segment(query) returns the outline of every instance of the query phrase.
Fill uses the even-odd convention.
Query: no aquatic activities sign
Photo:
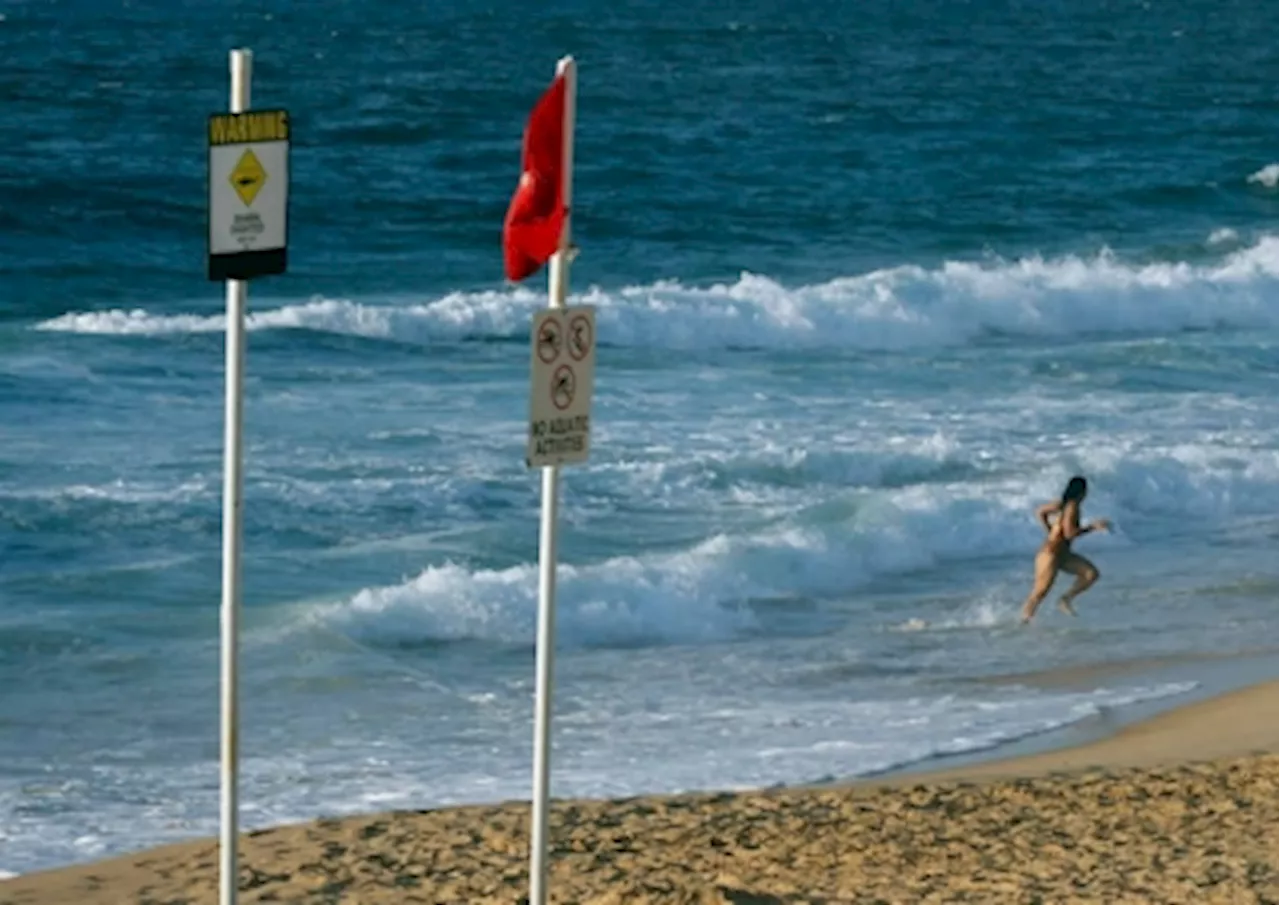
[[[590,412],[594,381],[595,355],[595,324],[594,309],[588,306],[545,309],[534,314],[532,327],[531,359],[530,414],[526,458],[529,468],[583,462],[588,458],[590,443]]]

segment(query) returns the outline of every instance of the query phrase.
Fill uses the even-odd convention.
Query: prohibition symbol
[[[551,364],[558,357],[561,346],[560,322],[551,316],[542,321],[538,328],[537,343],[537,356],[545,364]]]
[[[568,365],[561,365],[554,373],[551,384],[551,396],[553,404],[560,410],[565,410],[572,404],[576,390],[576,379],[572,368]]]
[[[571,320],[569,330],[569,353],[575,361],[582,361],[591,350],[593,340],[591,323],[588,318],[582,315],[577,315]]]

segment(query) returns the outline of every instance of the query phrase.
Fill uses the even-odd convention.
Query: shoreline
[[[1141,679],[1144,684],[1193,682],[1193,689],[1106,708],[1097,714],[1051,729],[1004,741],[992,747],[941,755],[871,773],[834,779],[817,785],[894,781],[976,768],[983,771],[999,763],[1013,763],[1028,757],[1051,754],[1103,742],[1135,726],[1197,704],[1277,681],[1280,650],[1263,648],[1226,654],[1174,655],[1099,662],[975,678],[968,684],[994,686],[1018,685],[1048,690],[1089,691],[1121,678]]]
[[[1101,769],[1147,768],[1187,763],[1203,763],[1278,752],[1280,731],[1280,680],[1272,679],[1240,688],[1180,703],[1139,719],[1124,722],[1099,738],[1023,754],[985,759],[954,765],[945,761],[879,776],[854,779],[852,786],[890,786],[1006,780]]]
[[[1148,840],[1160,850],[1189,852],[1214,864],[1212,851],[1249,851],[1228,873],[1234,889],[1276,887],[1277,679],[1191,701],[1121,727],[1104,738],[1048,751],[816,786],[553,802],[552,889],[580,888],[585,903],[733,901],[734,889],[787,905],[820,888],[826,894],[872,882],[905,883],[907,866],[925,871],[910,882],[971,882],[992,870],[965,861],[975,841],[1008,828],[1008,809],[1017,805],[1027,832],[1051,832],[1053,823],[1093,817],[1071,829],[1071,838],[1091,838],[1121,820],[1152,820],[1149,804],[1168,805],[1168,824],[1157,834],[1130,827],[1124,837],[1146,852]],[[322,819],[242,834],[242,901],[249,902],[415,902],[516,902],[523,893],[527,866],[527,801]],[[217,840],[208,838],[177,843],[98,861],[39,871],[0,881],[0,905],[44,905],[72,901],[93,905],[129,901],[198,904],[217,902]],[[1100,882],[1121,895],[1125,878],[1094,860]],[[928,853],[935,836],[949,847],[941,881]],[[699,883],[729,890],[720,898],[680,898]],[[818,869],[814,857],[823,863],[814,891],[802,889],[804,877]],[[1008,876],[986,891],[1000,901]],[[900,865],[881,877],[879,862]],[[1059,838],[1053,864],[1066,857]],[[921,840],[903,848],[904,833]],[[952,838],[966,820],[974,826]],[[816,901],[873,901],[851,897]],[[1045,901],[1071,900],[1047,893]],[[1064,878],[1076,870],[1061,863]]]

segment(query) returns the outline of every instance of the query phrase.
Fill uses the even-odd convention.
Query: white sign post
[[[576,92],[576,66],[572,57],[565,57],[557,64],[557,76],[564,77],[563,168],[562,196],[566,212],[558,250],[549,261],[549,308],[534,314],[531,344],[530,420],[526,456],[528,467],[542,467],[537,639],[536,644],[536,685],[529,905],[546,905],[550,762],[555,626],[556,541],[560,465],[585,461],[589,451],[590,407],[594,378],[595,346],[594,310],[587,308],[566,308],[569,278],[571,203]]]
[[[289,117],[283,109],[249,113],[252,54],[247,50],[233,50],[230,55],[230,112],[209,117],[208,275],[211,280],[226,281],[226,354],[221,641],[220,905],[235,905],[237,897],[238,775],[238,620],[241,601],[242,457],[243,388],[247,279],[286,271]]]

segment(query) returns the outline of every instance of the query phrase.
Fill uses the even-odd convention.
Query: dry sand
[[[1277,683],[1273,681],[1137,723],[1106,740],[1072,749],[897,779],[818,788],[558,803],[553,811],[551,896],[554,903],[733,903],[737,905],[966,902],[987,903],[1277,903]],[[250,833],[242,843],[240,902],[251,903],[520,903],[527,888],[528,805],[512,804],[324,820]],[[0,905],[191,905],[217,902],[217,844],[204,840],[0,882]]]

